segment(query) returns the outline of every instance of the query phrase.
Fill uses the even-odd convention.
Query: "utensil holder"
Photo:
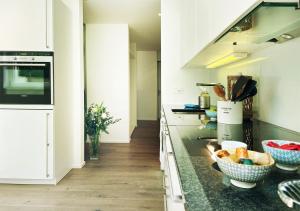
[[[242,124],[243,122],[243,103],[241,102],[223,101],[218,101],[217,104],[217,115],[218,121],[219,123],[230,124]]]
[[[252,110],[253,104],[253,97],[252,97],[245,99],[243,102],[243,118],[246,119],[252,119],[253,115],[253,108]],[[236,75],[238,76],[228,76],[227,79],[228,88],[227,92],[228,94],[228,98],[230,98],[232,89],[234,84],[240,76],[241,75]],[[245,76],[248,77],[250,79],[252,79],[252,76]]]

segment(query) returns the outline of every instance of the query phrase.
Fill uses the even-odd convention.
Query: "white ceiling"
[[[160,13],[160,0],[84,0],[84,22],[88,24],[89,23],[128,23],[130,28],[130,42],[135,42],[137,45],[137,50],[160,50],[160,18],[157,13]]]

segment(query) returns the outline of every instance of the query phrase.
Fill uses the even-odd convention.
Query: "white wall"
[[[137,51],[137,120],[157,120],[157,51]]]
[[[134,129],[137,125],[137,58],[136,60],[137,54],[136,47],[136,43],[131,43],[130,46],[130,133],[131,135]]]
[[[130,142],[130,135],[129,131],[130,127],[130,95],[129,88],[130,90],[129,57],[129,30],[127,24],[86,24],[86,45],[87,79],[87,102],[89,106],[92,103],[99,103],[104,102],[104,104],[115,118],[121,118],[122,120],[116,124],[109,127],[109,135],[104,134],[100,137],[102,142],[111,142],[115,143],[122,142]]]
[[[161,3],[161,14],[162,12],[161,21],[162,32],[161,37],[161,78],[162,104],[178,104],[193,103],[198,104],[198,96],[200,92],[200,88],[195,86],[197,82],[210,82],[209,71],[205,70],[197,69],[181,69],[181,64],[180,39],[181,41],[180,32],[180,15],[181,9],[179,0],[162,0]]]
[[[212,80],[216,80],[226,84],[227,75],[235,75],[241,72],[245,75],[252,75],[258,82],[258,94],[255,98],[255,107],[258,119],[296,131],[300,132],[300,126],[299,122],[300,116],[300,90],[299,92],[300,84],[300,73],[299,68],[300,64],[299,60],[300,50],[300,38],[298,38],[282,44],[278,44],[269,48],[260,51],[252,55],[248,60],[240,62],[236,64],[228,66],[218,70],[212,70]],[[259,58],[266,59],[259,62],[247,64],[249,62]]]

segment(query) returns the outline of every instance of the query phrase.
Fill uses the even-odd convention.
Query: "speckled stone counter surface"
[[[171,112],[172,106],[164,106],[164,111],[168,126],[183,191],[186,203],[185,206],[187,211],[214,210],[300,210],[298,209],[290,209],[282,202],[277,194],[277,185],[284,180],[295,179],[300,179],[300,169],[296,172],[288,172],[280,170],[275,167],[270,175],[262,181],[258,183],[256,187],[252,189],[243,189],[233,186],[230,182],[229,178],[219,171],[216,163],[211,157],[211,153],[208,149],[212,147],[217,149],[222,140],[242,140],[248,144],[248,148],[258,151],[262,151],[261,141],[267,139],[284,139],[298,141],[300,142],[300,134],[273,125],[258,121],[248,122],[241,125],[234,126],[210,123],[208,127],[201,127],[201,122],[198,114],[185,114],[181,113],[177,114]]]

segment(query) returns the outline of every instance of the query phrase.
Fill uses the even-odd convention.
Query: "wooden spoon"
[[[225,95],[225,91],[224,87],[220,84],[218,84],[213,87],[214,91],[218,97],[219,96],[223,101],[226,101]]]

